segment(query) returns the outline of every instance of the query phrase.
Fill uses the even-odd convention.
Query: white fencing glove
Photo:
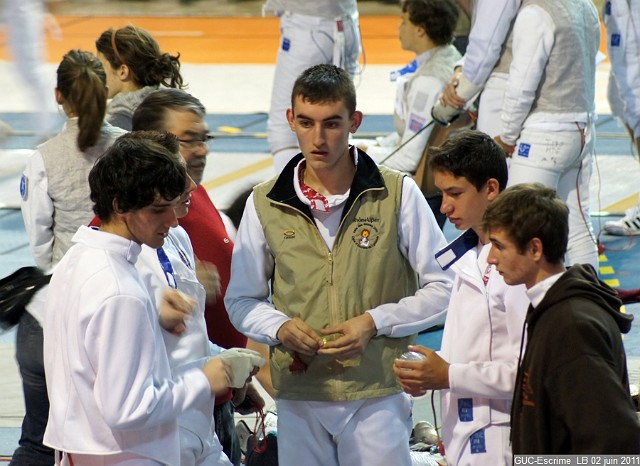
[[[470,106],[483,88],[474,84],[462,73],[459,78],[456,90],[457,95],[466,102],[464,108],[456,108],[442,104],[440,99],[434,106],[431,113],[434,120],[444,126],[448,126],[462,111]]]
[[[231,368],[233,376],[229,387],[237,388],[241,388],[246,384],[247,380],[256,369],[262,367],[266,362],[258,352],[249,349],[241,348],[232,348],[221,352],[217,357],[223,359]]]

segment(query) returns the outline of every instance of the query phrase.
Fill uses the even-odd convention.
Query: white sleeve
[[[187,371],[175,379],[155,380],[154,374],[157,370],[156,351],[165,351],[164,347],[158,347],[155,333],[159,330],[155,321],[150,320],[145,303],[134,297],[118,296],[109,299],[100,305],[89,322],[83,344],[95,373],[94,395],[105,421],[111,428],[119,430],[135,430],[160,425],[174,420],[184,411],[208,400],[212,396],[209,383],[203,372],[197,369]]]
[[[508,80],[503,102],[501,139],[508,144],[515,144],[523,126],[525,120],[528,116],[536,96],[536,92],[542,79],[544,71],[555,42],[555,26],[552,19],[546,11],[535,5],[523,7],[516,19],[513,31],[513,59],[510,67]]]
[[[376,324],[377,334],[395,337],[401,337],[413,334],[430,327],[444,322],[451,292],[453,277],[453,271],[443,271],[435,260],[435,252],[446,246],[446,241],[423,195],[413,179],[405,177],[403,183],[400,216],[398,224],[399,246],[402,252],[418,275],[419,288],[415,295],[404,298],[397,303],[384,304],[368,311]]]
[[[474,9],[472,24],[469,36],[469,43],[464,57],[463,74],[474,84],[481,87],[484,85],[495,66],[502,52],[502,47],[506,40],[512,22],[515,17],[520,6],[522,0],[478,0]]]
[[[428,128],[421,132],[418,136],[414,137],[418,131],[432,121],[431,109],[435,104],[445,85],[441,80],[430,76],[417,76],[412,80],[406,100],[407,108],[404,132],[399,145],[400,149],[392,156],[383,163],[387,166],[408,173],[415,173],[430,134],[433,128]]]
[[[50,270],[52,266],[52,257],[54,237],[53,230],[54,204],[48,193],[48,180],[42,156],[37,149],[30,157],[27,162],[21,183],[23,183],[22,192],[21,210],[30,246],[36,265],[44,270]]]
[[[492,354],[493,360],[463,363],[454,363],[449,366],[449,382],[451,391],[459,396],[470,397],[484,397],[496,399],[512,399],[519,355],[522,342],[525,318],[530,301],[526,294],[524,286],[505,286],[504,299],[504,308],[506,325],[500,333],[494,333],[491,337],[495,346],[500,346],[495,350],[501,354]],[[499,343],[494,340],[499,339]]]
[[[283,323],[290,319],[287,315],[277,309],[269,302],[270,290],[270,283],[274,268],[274,258],[267,244],[265,236],[255,208],[253,193],[248,198],[241,223],[239,227],[233,251],[230,282],[225,295],[225,304],[231,321],[235,327],[249,338],[258,342],[270,345],[277,344],[276,333]]]
[[[640,0],[610,0],[610,12],[606,8],[603,16],[605,26],[607,30],[607,49],[611,63],[614,77],[619,89],[621,98],[624,103],[624,112],[625,122],[634,130],[634,137],[640,137]]]

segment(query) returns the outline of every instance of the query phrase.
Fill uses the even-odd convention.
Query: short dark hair
[[[150,92],[138,106],[135,111],[132,118],[132,128],[134,131],[138,130],[165,131],[165,118],[167,110],[182,111],[189,111],[204,119],[206,115],[206,110],[202,103],[195,97],[181,89],[169,88],[163,88]]]
[[[423,28],[431,40],[437,45],[446,45],[452,42],[456,25],[458,20],[459,12],[452,0],[401,0],[401,4],[402,12],[408,13],[409,19],[412,24]]]
[[[351,116],[356,110],[356,93],[352,78],[347,71],[334,65],[326,64],[320,64],[309,68],[302,73],[296,80],[293,87],[291,101],[293,110],[295,107],[295,99],[299,96],[304,100],[308,101],[314,104],[343,101]]]
[[[484,187],[489,179],[493,178],[498,181],[500,191],[506,188],[508,176],[508,168],[504,151],[491,137],[484,133],[474,130],[463,130],[453,136],[438,147],[429,148],[429,167],[436,172],[449,172],[458,177],[464,177],[479,191]]]
[[[186,181],[186,168],[179,152],[179,144],[175,136],[168,133],[145,131],[135,131],[120,136],[96,163],[89,174],[90,196],[95,214],[104,222],[110,220],[114,212],[114,201],[116,201],[118,211],[123,213],[138,210],[152,204],[158,194],[167,201],[177,198],[184,192]]]
[[[568,207],[557,195],[555,190],[544,186],[538,183],[523,183],[508,188],[500,194],[493,202],[489,204],[484,214],[483,225],[486,231],[497,229],[504,230],[517,247],[520,253],[524,253],[526,247],[533,238],[539,238],[542,244],[544,256],[549,263],[557,263],[562,262],[567,249],[569,228],[568,223]]]

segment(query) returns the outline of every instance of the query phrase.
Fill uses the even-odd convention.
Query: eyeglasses
[[[202,138],[184,139],[178,139],[179,143],[187,150],[195,150],[200,148],[203,146],[209,146],[210,141],[214,139],[214,135],[206,134]]]

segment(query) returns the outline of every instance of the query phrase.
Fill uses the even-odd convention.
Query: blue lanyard
[[[172,265],[165,251],[161,247],[156,250],[158,258],[168,284],[172,288],[177,289],[177,283]]]

